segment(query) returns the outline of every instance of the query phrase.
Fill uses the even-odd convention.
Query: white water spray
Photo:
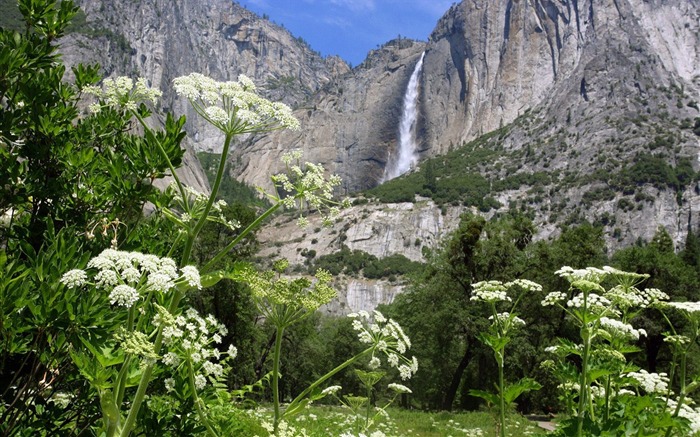
[[[425,53],[423,53],[415,67],[408,84],[403,102],[403,111],[399,128],[399,143],[398,152],[396,157],[390,157],[387,167],[385,169],[383,181],[389,180],[399,176],[411,169],[417,163],[416,146],[416,123],[418,114],[417,107],[419,93],[420,75],[423,64],[423,60]]]

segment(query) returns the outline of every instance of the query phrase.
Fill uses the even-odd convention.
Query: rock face
[[[415,203],[384,204],[370,203],[343,210],[331,228],[322,227],[320,216],[309,216],[309,225],[302,229],[297,226],[295,219],[287,215],[279,216],[267,225],[258,235],[261,246],[258,256],[267,259],[285,258],[293,265],[303,265],[312,250],[315,257],[333,253],[346,246],[351,250],[360,250],[380,258],[399,253],[414,261],[425,261],[422,250],[434,247],[458,225],[462,207],[445,208],[443,213],[432,201],[422,200]],[[380,304],[390,303],[397,294],[403,291],[404,285],[401,281],[373,280],[342,275],[337,277],[334,285],[339,294],[338,298],[323,308],[327,313],[344,314],[361,310],[371,310]]]
[[[303,149],[311,160],[319,161],[346,179],[346,190],[363,189],[378,183],[388,156],[396,147],[401,100],[410,74],[421,52],[426,52],[421,83],[419,138],[421,156],[433,156],[513,121],[528,110],[543,108],[543,118],[560,120],[569,110],[576,123],[595,111],[618,119],[628,110],[646,110],[629,103],[636,97],[652,98],[655,88],[675,86],[683,89],[688,98],[697,99],[700,86],[699,2],[685,0],[659,1],[628,0],[601,3],[588,0],[557,2],[551,0],[464,1],[453,6],[438,23],[427,44],[390,42],[382,49],[372,52],[364,63],[322,90],[307,108],[298,112],[304,127],[303,133],[282,133],[249,142],[240,154],[254,156],[235,172],[253,184],[265,184],[264,175],[279,168],[276,162],[280,149],[295,147]],[[697,115],[691,107],[672,115],[685,116]],[[589,138],[584,137],[579,142],[584,148]],[[582,128],[580,134],[591,134]]]
[[[302,130],[298,132],[279,131],[261,138],[252,138],[240,148],[234,160],[243,164],[234,168],[234,175],[252,184],[265,186],[268,182],[267,176],[280,169],[280,155],[292,148],[303,149],[305,160],[320,163],[343,178],[345,192],[352,192],[375,186],[381,180],[387,160],[388,151],[396,148],[398,125],[401,115],[403,95],[412,72],[426,44],[403,39],[388,42],[384,47],[371,52],[366,60],[351,72],[337,78],[324,86],[306,106],[295,112],[301,122]]]
[[[700,220],[692,212],[696,195],[694,183],[669,193],[640,182],[635,196],[648,199],[637,211],[620,211],[617,204],[630,192],[621,190],[582,208],[578,201],[606,188],[607,181],[588,177],[599,172],[614,174],[644,154],[659,157],[673,167],[689,161],[697,172],[700,140],[690,127],[700,114],[700,1],[674,0],[665,1],[619,0],[611,2],[531,0],[473,0],[453,5],[438,23],[427,44],[396,40],[371,53],[364,63],[325,86],[307,106],[297,112],[304,129],[299,133],[279,132],[263,138],[255,138],[241,146],[232,174],[258,186],[267,184],[267,174],[279,170],[279,154],[290,148],[304,149],[306,160],[323,163],[330,171],[343,176],[345,193],[370,187],[380,182],[388,156],[396,150],[402,98],[410,75],[421,53],[425,52],[419,101],[418,140],[421,157],[436,156],[505,125],[508,129],[500,138],[505,157],[479,170],[496,180],[515,174],[548,173],[554,181],[543,189],[550,205],[530,205],[523,194],[532,186],[497,194],[505,209],[511,202],[535,210],[538,226],[554,230],[557,220],[572,211],[592,222],[605,212],[614,213],[620,236],[610,236],[611,244],[630,244],[640,237],[649,239],[658,225],[663,225],[681,241],[689,223],[698,227]],[[648,210],[656,211],[652,222],[643,213]]]
[[[184,99],[178,99],[172,89],[172,79],[195,72],[210,76],[217,80],[235,80],[241,73],[251,77],[262,89],[262,94],[271,99],[283,101],[292,106],[299,106],[332,78],[349,70],[346,62],[334,57],[323,58],[300,39],[296,38],[283,28],[261,18],[234,2],[223,0],[134,1],[76,0],[84,14],[74,30],[61,41],[64,59],[68,65],[97,62],[102,66],[105,75],[124,75],[145,77],[150,85],[163,91],[160,109],[187,116],[187,144],[196,150],[216,151],[222,146],[223,136],[199,118]],[[183,173],[189,173],[184,178],[195,184],[206,180],[190,149]],[[207,183],[194,186],[205,188]]]

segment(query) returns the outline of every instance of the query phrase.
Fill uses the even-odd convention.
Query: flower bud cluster
[[[297,209],[301,215],[306,209],[316,210],[322,214],[322,221],[324,226],[331,226],[334,218],[338,216],[341,207],[346,207],[350,205],[347,199],[340,203],[333,200],[333,193],[336,187],[341,184],[341,178],[335,174],[326,177],[324,166],[308,162],[302,165],[300,161],[302,151],[294,150],[283,155],[282,160],[287,168],[287,172],[274,175],[270,178],[279,193],[283,193],[282,197],[269,195],[273,200],[280,201],[286,209]],[[302,215],[299,219],[298,223],[300,227],[308,226],[308,220]]]
[[[373,345],[372,357],[371,362],[376,368],[381,364],[380,358],[376,355],[377,351],[383,353],[386,357],[388,364],[398,370],[401,378],[405,380],[410,379],[418,369],[418,363],[415,356],[409,358],[404,355],[411,346],[410,340],[399,324],[392,319],[388,319],[382,314],[375,310],[372,316],[366,311],[361,311],[347,315],[354,319],[352,327],[357,333],[361,343]]]
[[[205,212],[209,197],[188,186],[184,186],[184,199],[177,186],[174,182],[169,186],[169,190],[173,195],[173,201],[179,211],[178,213],[173,209],[165,209],[166,216],[175,222],[186,228],[195,224]],[[223,200],[218,200],[212,204],[212,207],[206,219],[210,221],[222,224],[232,231],[240,228],[240,223],[236,220],[228,220],[224,213],[224,209],[228,204]]]
[[[331,285],[332,277],[328,272],[322,269],[317,270],[314,281],[304,277],[291,279],[280,277],[274,271],[260,272],[250,268],[243,271],[241,275],[243,281],[248,283],[261,311],[267,313],[272,305],[287,305],[291,307],[312,312],[333,299],[337,294]]]

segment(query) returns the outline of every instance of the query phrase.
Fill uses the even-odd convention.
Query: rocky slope
[[[698,217],[693,214],[695,183],[673,186],[638,177],[630,188],[620,187],[601,173],[614,176],[649,156],[658,158],[674,169],[689,165],[697,172],[700,140],[691,127],[700,113],[700,2],[683,0],[660,1],[618,0],[613,2],[480,0],[464,1],[453,6],[438,23],[427,44],[394,41],[372,53],[363,64],[323,88],[306,109],[297,111],[305,129],[298,133],[279,132],[264,138],[255,138],[240,149],[233,174],[253,184],[265,185],[267,174],[278,169],[278,156],[291,146],[305,150],[307,160],[321,162],[345,179],[344,192],[367,188],[380,182],[389,154],[395,153],[403,92],[419,56],[425,50],[419,102],[418,136],[419,152],[423,158],[444,153],[484,134],[505,126],[496,146],[501,154],[492,161],[464,171],[482,173],[492,182],[516,175],[546,174],[550,182],[536,186],[525,183],[514,189],[493,193],[503,205],[535,210],[538,224],[548,230],[572,214],[594,222],[604,213],[615,216],[610,231],[611,244],[629,244],[639,237],[649,239],[658,225],[665,225],[680,243],[689,222],[698,227]],[[622,199],[637,203],[636,208],[619,208]]]
[[[219,132],[202,122],[191,109],[188,103],[175,95],[171,86],[173,78],[195,72],[206,74],[218,80],[235,80],[239,74],[244,74],[254,79],[268,98],[283,101],[292,106],[300,106],[315,92],[333,78],[348,71],[349,67],[342,59],[331,57],[324,58],[314,51],[301,39],[295,37],[282,27],[259,17],[236,3],[227,0],[131,1],[77,0],[81,9],[72,32],[60,42],[67,65],[98,62],[106,76],[125,75],[145,77],[150,85],[163,91],[161,110],[187,116],[187,142],[189,149],[183,173],[186,180],[200,189],[206,189],[206,183],[192,150],[216,150],[221,147],[223,139]]]

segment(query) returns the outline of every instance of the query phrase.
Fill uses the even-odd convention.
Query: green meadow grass
[[[342,436],[345,432],[357,437],[361,431],[368,437],[372,437],[372,432],[381,431],[388,437],[460,437],[488,437],[496,435],[495,418],[492,414],[485,412],[427,412],[392,408],[388,409],[388,417],[381,418],[368,432],[363,432],[346,409],[329,406],[312,406],[303,413],[290,420],[288,425],[294,428],[289,435],[304,435],[312,437]],[[507,435],[515,437],[546,434],[547,432],[522,416],[513,414],[507,417]],[[254,413],[257,419],[272,422],[271,410],[259,409]],[[303,429],[306,434],[301,434]]]

